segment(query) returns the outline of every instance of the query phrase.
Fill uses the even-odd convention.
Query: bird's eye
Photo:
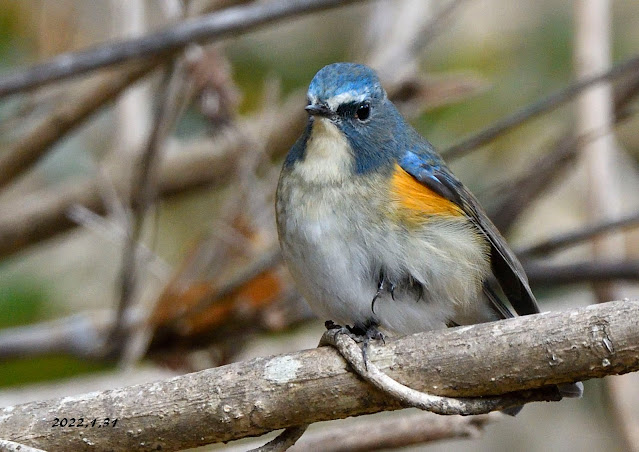
[[[356,118],[361,121],[364,121],[368,119],[370,115],[370,105],[367,101],[358,106],[355,115]]]

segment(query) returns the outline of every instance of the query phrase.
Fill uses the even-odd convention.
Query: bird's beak
[[[316,105],[312,104],[305,107],[305,109],[309,114],[313,116],[330,117],[334,116],[334,112],[325,104],[320,104]]]

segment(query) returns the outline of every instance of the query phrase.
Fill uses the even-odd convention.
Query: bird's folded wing
[[[487,239],[491,248],[491,264],[493,273],[510,303],[519,315],[526,315],[540,312],[535,298],[530,288],[523,268],[516,257],[509,248],[505,240],[487,216],[476,199],[452,174],[443,162],[422,156],[412,152],[407,152],[398,162],[399,166],[430,191],[434,192],[461,210]]]

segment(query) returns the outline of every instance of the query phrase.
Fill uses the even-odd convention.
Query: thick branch
[[[133,59],[161,56],[177,52],[190,43],[196,42],[200,43],[228,37],[243,32],[280,20],[303,14],[307,14],[362,0],[280,0],[266,3],[259,2],[251,5],[234,7],[198,18],[186,20],[166,29],[137,38],[108,44],[82,51],[60,55],[47,62],[13,74],[0,78],[0,97],[15,93],[48,83]]]
[[[181,376],[165,381],[50,401],[29,403],[0,410],[0,437],[47,450],[156,450],[175,450],[258,435],[284,427],[400,408],[397,402],[386,398],[354,375],[334,349],[326,347],[289,354],[252,360]],[[371,361],[393,378],[415,389],[443,395],[464,396],[491,395],[639,370],[639,330],[635,327],[639,312],[639,302],[617,301],[566,312],[547,313],[497,322],[424,333],[395,340],[370,348]],[[82,417],[118,418],[116,428],[50,428],[55,417]]]

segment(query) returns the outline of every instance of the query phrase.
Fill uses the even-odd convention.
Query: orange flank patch
[[[433,216],[438,216],[459,217],[463,215],[462,209],[454,203],[445,198],[421,183],[403,169],[396,163],[394,173],[391,180],[391,195],[393,199],[398,205],[398,210],[396,214],[407,221],[420,223],[426,221]]]

